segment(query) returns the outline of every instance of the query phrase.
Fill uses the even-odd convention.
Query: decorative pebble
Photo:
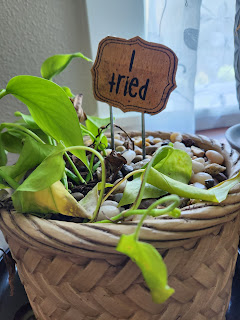
[[[192,160],[192,169],[194,173],[203,172],[204,170],[204,166],[201,162],[194,160]]]
[[[180,133],[176,132],[175,132],[171,134],[170,137],[170,141],[174,143],[175,142],[177,141],[180,142],[182,141],[182,135]]]
[[[114,139],[115,148],[119,146],[122,146],[124,143],[125,142],[119,139]]]
[[[182,142],[186,147],[190,147],[194,145],[196,143],[190,138],[185,138],[187,139],[183,139]]]
[[[118,202],[119,203],[123,196],[123,193],[118,193],[114,194],[114,195],[112,199],[114,201]]]
[[[116,149],[117,152],[123,152],[127,149],[122,145],[121,146],[117,146]]]
[[[204,166],[205,164],[205,162],[204,158],[198,158],[197,156],[194,160],[203,164]]]
[[[191,146],[191,150],[193,154],[194,155],[198,157],[203,157],[205,152],[203,152],[205,151],[195,146]]]
[[[151,155],[159,148],[155,145],[152,145],[147,147],[146,148],[146,153],[147,155]]]
[[[207,152],[205,153],[207,157],[212,163],[216,163],[220,165],[223,164],[224,160],[224,157],[218,152],[214,150],[207,150],[209,151],[205,151]]]
[[[75,192],[71,194],[77,201],[79,201],[84,198],[84,195],[82,193],[78,192]]]
[[[212,163],[205,166],[205,172],[209,173],[210,175],[215,176],[220,173],[224,172],[226,169],[227,168],[216,163]]]
[[[151,160],[147,158],[141,161],[136,163],[132,163],[133,170],[137,170],[140,169]]]
[[[175,143],[174,141],[174,148],[177,149],[181,150],[186,151],[186,148],[184,144],[180,142],[176,141]]]
[[[152,141],[153,144],[158,144],[156,143],[162,142],[162,139],[157,137],[158,138],[154,138]]]
[[[135,150],[136,155],[142,155],[142,149],[139,147],[135,145],[134,148],[134,152]]]
[[[192,184],[194,185],[193,186],[197,188],[204,189],[206,189],[206,186],[201,183],[197,182],[196,182]]]
[[[136,157],[136,155],[135,151],[128,149],[130,150],[126,150],[123,154],[122,152],[122,156],[126,159],[128,165],[129,164],[133,161],[132,160]]]
[[[112,149],[105,149],[106,155],[107,157],[112,151]]]
[[[139,209],[146,209],[157,200],[155,199],[144,199],[143,201],[142,199],[140,206],[139,204]]]
[[[215,183],[214,179],[208,179],[206,180],[205,181],[205,185],[207,189],[214,187]]]
[[[149,136],[146,138],[146,142],[149,142],[151,145],[153,142],[153,136]]]
[[[127,181],[125,179],[113,192],[113,194],[122,193],[123,193],[126,186]],[[115,185],[123,179],[119,179],[115,181],[114,184]]]
[[[107,206],[101,206],[99,212],[98,216],[97,221],[104,220],[110,218],[110,219],[115,216],[119,214],[120,212],[120,210],[115,206],[109,205],[105,205]]]
[[[133,171],[133,167],[130,165],[128,165],[124,164],[121,169],[121,171],[123,174],[123,176],[125,176],[129,173]]]
[[[218,174],[214,177],[220,182],[227,180],[227,178],[225,174],[221,173]]]
[[[110,200],[107,200],[103,202],[101,206],[101,207],[106,206],[112,206],[117,207],[118,206],[118,202]]]
[[[212,179],[212,176],[209,174],[205,172],[199,172],[197,173],[192,175],[191,180],[192,183],[198,182],[204,185],[205,185],[205,180]]]
[[[134,163],[136,163],[143,160],[143,156],[141,155],[136,155],[136,157],[131,161]]]

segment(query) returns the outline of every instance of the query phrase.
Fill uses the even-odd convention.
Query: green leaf
[[[2,139],[2,135],[0,132],[0,166],[5,166],[7,163],[7,156],[5,150],[4,144]]]
[[[48,135],[52,137],[57,141],[63,141],[66,147],[71,146],[83,145],[83,139],[76,112],[73,105],[62,88],[51,81],[32,76],[27,76],[18,76],[11,79],[8,84],[6,90],[8,94],[12,94],[18,99],[27,105],[34,120],[41,129]],[[75,150],[74,153],[86,166],[88,163],[85,152],[82,150]]]
[[[118,244],[116,250],[129,256],[137,265],[140,268],[144,278],[151,292],[152,298],[155,303],[163,303],[174,293],[174,289],[170,288],[167,283],[167,269],[165,264],[161,256],[158,252],[152,245],[138,241],[136,241],[134,233],[130,235],[122,235]]]
[[[87,61],[93,61],[82,54],[83,53],[77,52],[79,53],[69,54],[60,54],[52,56],[46,59],[43,63],[41,67],[41,74],[43,78],[50,80],[55,76],[62,72],[67,66],[71,61],[74,58],[82,58],[86,60]]]
[[[118,206],[120,207],[129,204],[133,203],[135,201],[139,191],[141,184],[141,178],[137,178],[131,181],[127,181],[126,187],[125,187],[123,196],[120,201]],[[146,183],[142,199],[157,198],[161,197],[162,195],[166,194],[166,192],[155,187],[150,184]]]
[[[73,98],[74,96],[74,94],[72,93],[70,88],[65,86],[62,86],[62,88],[68,96],[69,98]]]
[[[20,134],[14,130],[9,130],[5,132],[4,131],[1,135],[3,148],[4,147],[8,152],[15,153],[20,153],[23,147],[23,143],[22,141],[26,136],[26,135],[22,133]]]
[[[46,157],[56,149],[56,147],[49,145],[43,144],[36,141],[32,138],[31,137],[27,137],[24,144],[19,157],[15,165],[10,166],[6,166],[0,167],[4,172],[12,178],[14,179],[21,175],[26,173],[29,170],[34,168],[40,164]]]
[[[26,123],[28,128],[31,129],[39,129],[39,127],[36,123],[31,115],[26,115],[18,111],[17,111],[14,113],[16,117],[22,117],[23,121]]]
[[[228,193],[230,189],[234,187],[236,184],[240,182],[240,172],[234,177],[230,179],[226,180],[214,187],[207,190],[202,189],[189,185],[183,183],[175,180],[165,175],[153,168],[151,168],[147,179],[148,183],[149,183],[158,188],[166,191],[171,194],[175,194],[181,197],[193,199],[198,199],[206,201],[216,202],[220,202],[226,199]]]
[[[99,128],[107,126],[110,122],[110,118],[100,118],[92,116],[87,116],[87,120],[85,121],[87,129],[96,137],[99,133]],[[105,135],[104,134],[100,141],[103,147],[100,149],[105,149],[108,145],[108,141]],[[104,132],[106,129],[102,131]]]

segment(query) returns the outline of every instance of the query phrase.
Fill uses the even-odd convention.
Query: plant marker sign
[[[144,113],[153,115],[162,111],[166,106],[170,94],[176,87],[175,77],[177,68],[178,59],[174,52],[166,46],[159,44],[148,42],[137,36],[129,40],[108,36],[99,43],[97,55],[96,59],[92,68],[93,90],[95,99],[101,101],[108,103],[110,107],[112,144],[114,145],[113,139],[112,106],[120,108],[124,112],[133,111],[142,112],[142,120],[143,146],[145,142]]]

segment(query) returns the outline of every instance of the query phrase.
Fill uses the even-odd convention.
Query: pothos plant
[[[179,205],[181,197],[217,202],[223,201],[232,187],[240,181],[240,174],[219,184],[215,187],[207,190],[198,189],[188,184],[192,173],[192,164],[190,156],[184,151],[175,149],[170,145],[159,148],[148,164],[142,168],[126,175],[117,185],[106,183],[106,174],[104,157],[106,156],[107,139],[104,134],[104,130],[109,122],[108,118],[104,119],[88,116],[84,125],[80,122],[73,103],[74,96],[68,87],[61,87],[53,82],[53,78],[66,68],[73,58],[82,58],[88,61],[92,61],[80,53],[62,55],[54,55],[43,62],[41,69],[41,77],[22,75],[12,78],[4,89],[0,90],[0,98],[10,94],[25,104],[31,114],[15,113],[18,120],[13,123],[1,123],[0,128],[0,189],[11,188],[12,192],[11,197],[13,205],[17,212],[34,214],[44,218],[49,214],[61,214],[66,216],[81,217],[81,223],[122,223],[131,215],[141,215],[141,219],[137,225],[134,234],[121,236],[116,250],[127,255],[138,265],[149,288],[154,302],[161,303],[165,301],[174,293],[174,289],[169,287],[167,281],[167,269],[161,256],[155,248],[149,244],[138,241],[142,224],[147,216],[156,216],[167,214],[173,217],[180,217]],[[118,205],[129,207],[113,218],[96,222],[100,206],[116,188],[119,184],[128,178],[133,174],[135,179],[127,182],[123,197]],[[68,180],[72,181],[76,184],[88,184],[98,166],[101,166],[101,180],[81,201],[76,201],[68,188]],[[72,160],[72,155],[78,158],[88,171],[87,177],[83,177]],[[146,198],[158,198],[148,209],[139,209],[140,202]],[[7,152],[19,153],[19,158],[14,165],[7,165]],[[83,135],[88,135],[92,141],[92,147],[84,146]],[[90,160],[86,155],[86,151],[92,153]],[[95,164],[94,156],[99,159]]]

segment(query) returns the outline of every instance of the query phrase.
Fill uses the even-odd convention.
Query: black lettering
[[[135,50],[133,50],[132,54],[129,68],[129,72],[133,71],[132,70],[132,67],[135,55]]]
[[[124,78],[126,77],[119,74],[116,88],[116,94],[118,94],[119,90],[120,83],[123,78]]]
[[[128,81],[129,77],[127,75],[127,79],[125,85],[124,92],[124,96],[126,96],[126,95],[128,91],[127,92]]]
[[[149,81],[149,79],[147,79],[146,84],[142,86],[139,90],[139,97],[143,100],[145,100],[148,87]]]
[[[129,95],[132,97],[136,97],[137,93],[138,92],[132,93],[132,87],[138,87],[138,85],[139,83],[137,78],[133,78],[130,82],[129,87]]]
[[[113,88],[113,87],[116,83],[114,81],[115,74],[113,72],[112,76],[112,80],[109,82],[110,86],[110,92],[112,92]]]

